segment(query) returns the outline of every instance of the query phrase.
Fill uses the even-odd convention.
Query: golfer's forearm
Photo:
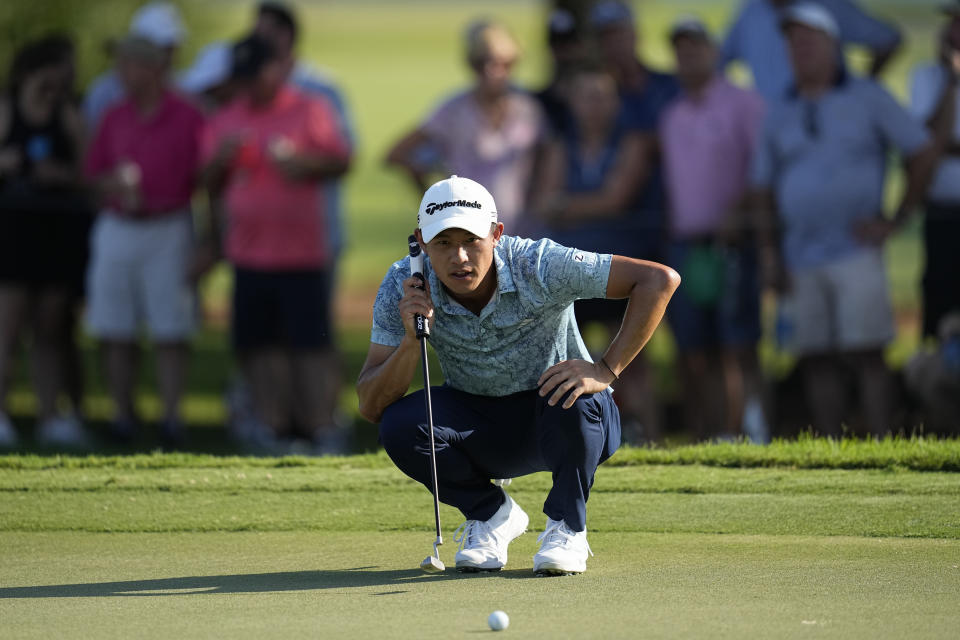
[[[603,355],[603,359],[616,375],[620,374],[639,353],[649,340],[663,318],[668,302],[680,283],[680,277],[674,270],[663,267],[649,277],[637,282],[632,289],[628,298],[628,305],[619,331]]]
[[[359,412],[366,419],[374,423],[379,422],[384,410],[394,402],[405,395],[413,379],[420,359],[418,342],[414,339],[405,338],[399,347],[383,362],[362,372],[357,383],[357,391],[359,402]]]

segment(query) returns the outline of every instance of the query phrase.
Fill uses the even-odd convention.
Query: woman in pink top
[[[419,194],[432,182],[432,173],[454,174],[469,178],[487,186],[498,205],[498,217],[514,235],[527,229],[524,218],[534,165],[545,135],[545,118],[539,105],[533,97],[513,87],[510,82],[511,71],[519,55],[519,47],[507,30],[497,23],[483,21],[472,24],[467,33],[467,61],[475,75],[474,86],[447,99],[417,128],[403,137],[389,152],[386,162],[407,171]]]

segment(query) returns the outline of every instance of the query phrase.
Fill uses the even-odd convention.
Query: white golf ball
[[[491,613],[488,618],[488,624],[491,630],[498,631],[506,629],[509,625],[509,616],[503,611],[498,610]]]

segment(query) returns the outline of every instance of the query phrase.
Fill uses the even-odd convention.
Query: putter
[[[434,432],[428,362],[427,343],[429,336],[429,324],[426,318],[418,313],[415,318],[416,324],[416,335],[420,342],[426,412],[428,422],[430,449],[430,460],[432,475],[432,487],[436,532],[436,538],[433,544],[433,554],[424,559],[420,564],[420,569],[428,573],[437,573],[445,571],[445,564],[440,560],[438,548],[443,544],[441,532],[436,461]],[[411,235],[408,239],[411,275],[425,281],[423,273],[423,255],[415,236]]]

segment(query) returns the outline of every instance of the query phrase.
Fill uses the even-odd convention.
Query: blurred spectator
[[[143,38],[161,49],[163,53],[163,67],[166,75],[171,69],[174,56],[186,34],[179,11],[174,4],[167,2],[150,2],[137,10],[131,20],[128,36]],[[95,78],[89,87],[83,106],[83,114],[87,132],[92,135],[96,130],[103,116],[108,109],[125,98],[125,87],[118,70],[114,68]],[[115,43],[110,43],[111,55],[115,55],[116,49]]]
[[[584,58],[585,44],[577,29],[574,16],[567,10],[558,8],[551,13],[548,21],[547,40],[552,63],[552,75],[548,84],[534,95],[540,103],[549,125],[551,134],[555,136],[564,134],[570,126],[571,117],[566,98],[568,92],[567,83],[571,68]]]
[[[643,146],[647,151],[642,167],[640,190],[635,199],[629,229],[623,228],[624,235],[633,245],[622,253],[633,257],[657,261],[664,261],[666,201],[657,134],[658,123],[664,109],[679,94],[679,84],[674,76],[651,70],[638,56],[638,38],[633,12],[627,4],[616,0],[602,0],[591,8],[589,19],[602,59],[617,81],[622,107],[620,113],[623,128],[640,133],[645,139]],[[657,440],[661,435],[661,421],[647,366],[636,364],[626,371],[631,378],[632,392],[618,394],[617,401],[622,413],[624,433],[635,441],[642,430],[644,440]]]
[[[81,115],[72,103],[72,42],[57,35],[26,44],[14,55],[8,90],[0,99],[0,407],[4,406],[21,331],[29,325],[33,339],[31,357],[38,407],[37,440],[43,444],[76,446],[86,444],[87,436],[76,416],[63,414],[58,407],[59,394],[65,390],[65,361],[64,328],[69,325],[70,306],[83,284],[77,276],[85,270],[88,215],[81,186],[80,160],[83,136]],[[0,410],[0,447],[14,446],[18,439],[6,413]]]
[[[131,36],[117,45],[118,70],[127,97],[106,112],[85,161],[87,172],[103,195],[103,206],[94,228],[91,243],[91,264],[88,276],[88,321],[90,333],[104,344],[108,384],[116,412],[111,434],[120,441],[132,440],[137,431],[133,397],[137,379],[138,339],[141,320],[148,326],[156,351],[157,378],[164,414],[160,434],[165,445],[181,445],[184,435],[178,412],[187,368],[187,343],[195,324],[193,285],[188,274],[193,256],[193,236],[190,203],[198,171],[199,138],[204,119],[199,111],[167,87],[168,52],[143,37]]]
[[[475,76],[474,86],[444,101],[418,128],[402,137],[388,153],[387,163],[398,166],[409,174],[418,192],[423,193],[430,184],[429,175],[433,172],[457,175],[475,180],[486,187],[497,202],[499,219],[510,234],[523,235],[529,231],[528,221],[524,219],[533,171],[546,129],[545,118],[537,101],[511,84],[510,73],[520,54],[519,45],[505,27],[495,22],[480,21],[469,25],[466,38],[467,61]],[[428,145],[438,150],[442,167],[431,166],[420,156]]]
[[[960,313],[954,312],[942,316],[938,328],[936,349],[922,350],[913,356],[904,367],[904,377],[908,391],[918,400],[921,412],[920,421],[926,432],[954,436],[960,434]]]
[[[342,452],[346,444],[334,421],[334,407],[322,389],[330,382],[331,316],[328,292],[333,257],[327,237],[326,202],[322,187],[325,180],[346,173],[351,154],[334,109],[326,99],[306,95],[287,83],[288,61],[267,40],[254,34],[233,48],[233,73],[240,86],[240,96],[212,119],[202,139],[206,181],[215,197],[223,196],[227,218],[226,255],[234,267],[233,342],[259,418],[279,435],[287,431],[292,411],[300,428],[308,430],[320,452]]]
[[[621,113],[625,127],[645,134],[649,139],[648,147],[651,151],[649,169],[637,205],[643,216],[643,231],[636,236],[637,244],[630,256],[658,261],[662,258],[665,220],[665,194],[658,145],[657,128],[664,109],[678,95],[680,88],[675,76],[658,72],[647,67],[637,56],[638,38],[631,9],[625,4],[616,0],[604,0],[593,6],[590,16],[591,25],[597,37],[603,59],[617,80],[623,107]]]
[[[622,110],[615,79],[604,67],[583,62],[568,71],[567,83],[572,124],[547,147],[541,174],[537,180],[533,212],[544,227],[538,235],[546,236],[563,245],[604,253],[631,255],[635,252],[635,202],[639,187],[645,179],[644,164],[648,156],[647,139],[638,132],[625,127],[620,115]],[[577,300],[575,312],[580,328],[594,322],[602,323],[613,336],[617,332],[625,309],[624,300]],[[638,379],[642,384],[645,374],[631,376],[625,372],[615,386],[621,397],[637,395]],[[643,436],[636,427],[626,424],[624,434],[625,439],[636,444]]]
[[[787,99],[770,106],[753,166],[752,184],[765,191],[757,210],[777,212],[783,235],[778,244],[768,220],[760,229],[765,250],[762,257],[768,280],[783,292],[778,329],[781,341],[802,357],[803,376],[814,426],[820,433],[838,435],[845,418],[844,364],[852,368],[859,384],[861,417],[870,433],[881,434],[889,428],[894,389],[881,352],[895,334],[880,244],[921,200],[932,170],[935,148],[924,129],[888,93],[871,80],[849,76],[838,62],[839,28],[830,13],[817,4],[803,2],[786,11],[782,22],[794,67],[796,86]],[[892,146],[903,155],[907,176],[907,191],[892,221],[882,218],[882,199],[888,151]]]
[[[680,355],[687,429],[698,437],[737,437],[742,429],[753,441],[766,442],[769,436],[760,398],[760,377],[756,348],[760,335],[759,288],[755,247],[743,215],[751,155],[762,124],[764,105],[759,94],[733,87],[716,72],[717,49],[703,22],[689,17],[676,23],[670,35],[677,62],[677,73],[684,92],[665,112],[660,125],[668,198],[670,203],[668,263],[680,272],[683,280],[667,311]]]
[[[949,313],[960,311],[960,190],[960,120],[957,116],[957,105],[960,80],[960,2],[956,2],[945,9],[950,17],[940,36],[937,62],[920,65],[912,71],[910,94],[913,112],[924,122],[933,133],[947,141],[926,200],[923,236],[927,266],[923,278],[923,333],[927,336],[935,336],[941,319]]]
[[[752,72],[755,87],[770,104],[782,99],[794,82],[788,47],[779,26],[780,13],[794,2],[794,0],[744,0],[742,7],[730,27],[721,49],[720,63],[723,67],[735,60],[742,60]],[[878,75],[895,53],[901,42],[901,35],[896,27],[867,14],[850,0],[814,0],[832,15],[838,27],[838,41],[843,44],[856,44],[867,48],[873,55],[870,70],[871,77]],[[837,58],[842,61],[842,49]]]
[[[264,2],[259,5],[254,32],[273,44],[288,70],[288,81],[304,94],[325,97],[335,110],[341,135],[352,149],[355,145],[355,137],[346,101],[341,90],[326,72],[308,65],[295,57],[295,49],[299,32],[299,26],[292,11],[288,6],[278,2]],[[328,241],[335,258],[339,257],[346,245],[344,211],[341,176],[334,176],[323,181],[328,228]],[[331,282],[331,295],[336,282]],[[335,276],[335,271],[331,271],[331,276]]]
[[[346,101],[341,90],[327,73],[296,58],[296,46],[300,29],[295,16],[289,6],[279,2],[263,2],[258,7],[254,31],[273,45],[287,69],[287,80],[303,94],[324,98],[334,108],[340,135],[352,154],[356,141]],[[343,194],[343,175],[329,175],[321,181],[320,190],[325,200],[326,240],[332,261],[324,272],[329,281],[323,289],[328,298],[323,302],[327,309],[334,309],[337,280],[337,268],[340,257],[347,244],[345,204]],[[323,353],[325,378],[322,386],[315,392],[324,395],[323,403],[336,411],[342,386],[342,363],[336,340],[332,338]],[[330,444],[332,449],[342,448]],[[329,331],[336,331],[332,324]],[[344,422],[339,416],[336,422]]]

